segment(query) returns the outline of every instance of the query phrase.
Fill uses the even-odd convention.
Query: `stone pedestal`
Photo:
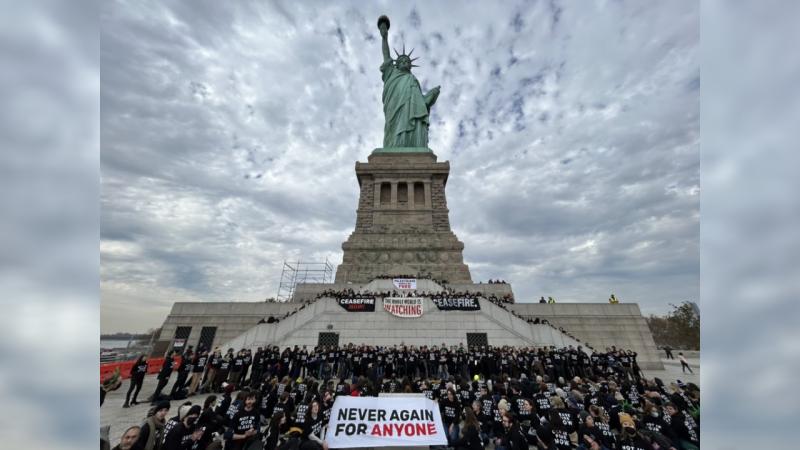
[[[336,283],[365,283],[381,275],[403,275],[428,276],[450,282],[472,282],[468,267],[463,262],[463,243],[458,240],[450,227],[445,191],[449,170],[449,162],[438,162],[435,154],[427,149],[396,151],[375,150],[368,158],[368,163],[356,162],[356,173],[360,187],[360,193],[355,230],[342,245],[344,251],[343,262],[337,269]]]

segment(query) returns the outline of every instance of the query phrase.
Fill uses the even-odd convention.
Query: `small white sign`
[[[408,278],[394,278],[393,281],[394,286],[399,289],[406,290],[415,290],[417,287],[417,280]]]

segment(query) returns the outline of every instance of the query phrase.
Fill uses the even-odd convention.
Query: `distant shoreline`
[[[100,340],[115,340],[113,341],[122,340],[129,340],[133,339],[134,340],[149,339],[150,334],[145,333],[141,334],[125,333],[116,333],[112,334],[100,334]]]

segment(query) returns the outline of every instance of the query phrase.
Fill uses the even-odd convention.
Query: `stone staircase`
[[[488,338],[491,345],[497,345],[577,347],[584,344],[549,325],[543,324],[531,324],[489,301],[480,299],[481,310],[476,312],[454,311],[439,311],[429,299],[425,300],[425,315],[415,319],[394,318],[382,309],[382,299],[377,300],[375,313],[357,313],[344,311],[333,298],[325,297],[318,300],[277,323],[265,323],[257,325],[222,345],[223,349],[256,348],[260,346],[277,345],[281,347],[297,345],[315,346],[318,332],[324,331],[323,322],[337,323],[335,332],[343,332],[342,344],[350,343],[375,342],[370,333],[355,333],[349,330],[372,330],[375,337],[391,337],[400,330],[408,330],[409,336],[431,336],[429,345],[437,345],[444,341],[465,343],[466,332],[480,332],[487,328],[494,336],[503,335],[502,344],[492,337]],[[454,323],[456,329],[442,334],[440,325],[444,322]],[[397,344],[404,342],[403,337],[394,336]],[[374,327],[375,322],[381,322],[387,325]],[[459,322],[464,325],[463,330],[457,330]],[[348,334],[357,337],[348,339]]]
[[[570,345],[576,348],[580,345],[586,353],[590,353],[581,342],[547,324],[530,324],[527,321],[516,316],[506,309],[502,308],[487,300],[481,300],[481,311],[491,320],[501,325],[511,325],[509,330],[518,336],[527,346],[548,346],[553,345],[557,347],[566,347]]]

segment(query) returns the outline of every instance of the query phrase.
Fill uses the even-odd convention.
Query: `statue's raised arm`
[[[384,15],[378,19],[378,26],[382,39],[382,46],[383,58],[384,62],[391,60],[390,49],[388,43],[388,31],[390,24],[388,17]]]
[[[401,55],[395,48],[397,56],[394,61],[391,57],[388,41],[388,31],[390,24],[388,17],[381,16],[377,23],[382,39],[383,62],[380,68],[384,85],[382,99],[385,118],[384,139],[383,148],[408,148],[414,151],[430,151],[427,147],[430,109],[438,98],[440,88],[437,86],[423,96],[419,82],[411,72],[412,67],[416,67],[412,62],[418,58],[411,58],[412,50],[406,55],[405,44]]]

